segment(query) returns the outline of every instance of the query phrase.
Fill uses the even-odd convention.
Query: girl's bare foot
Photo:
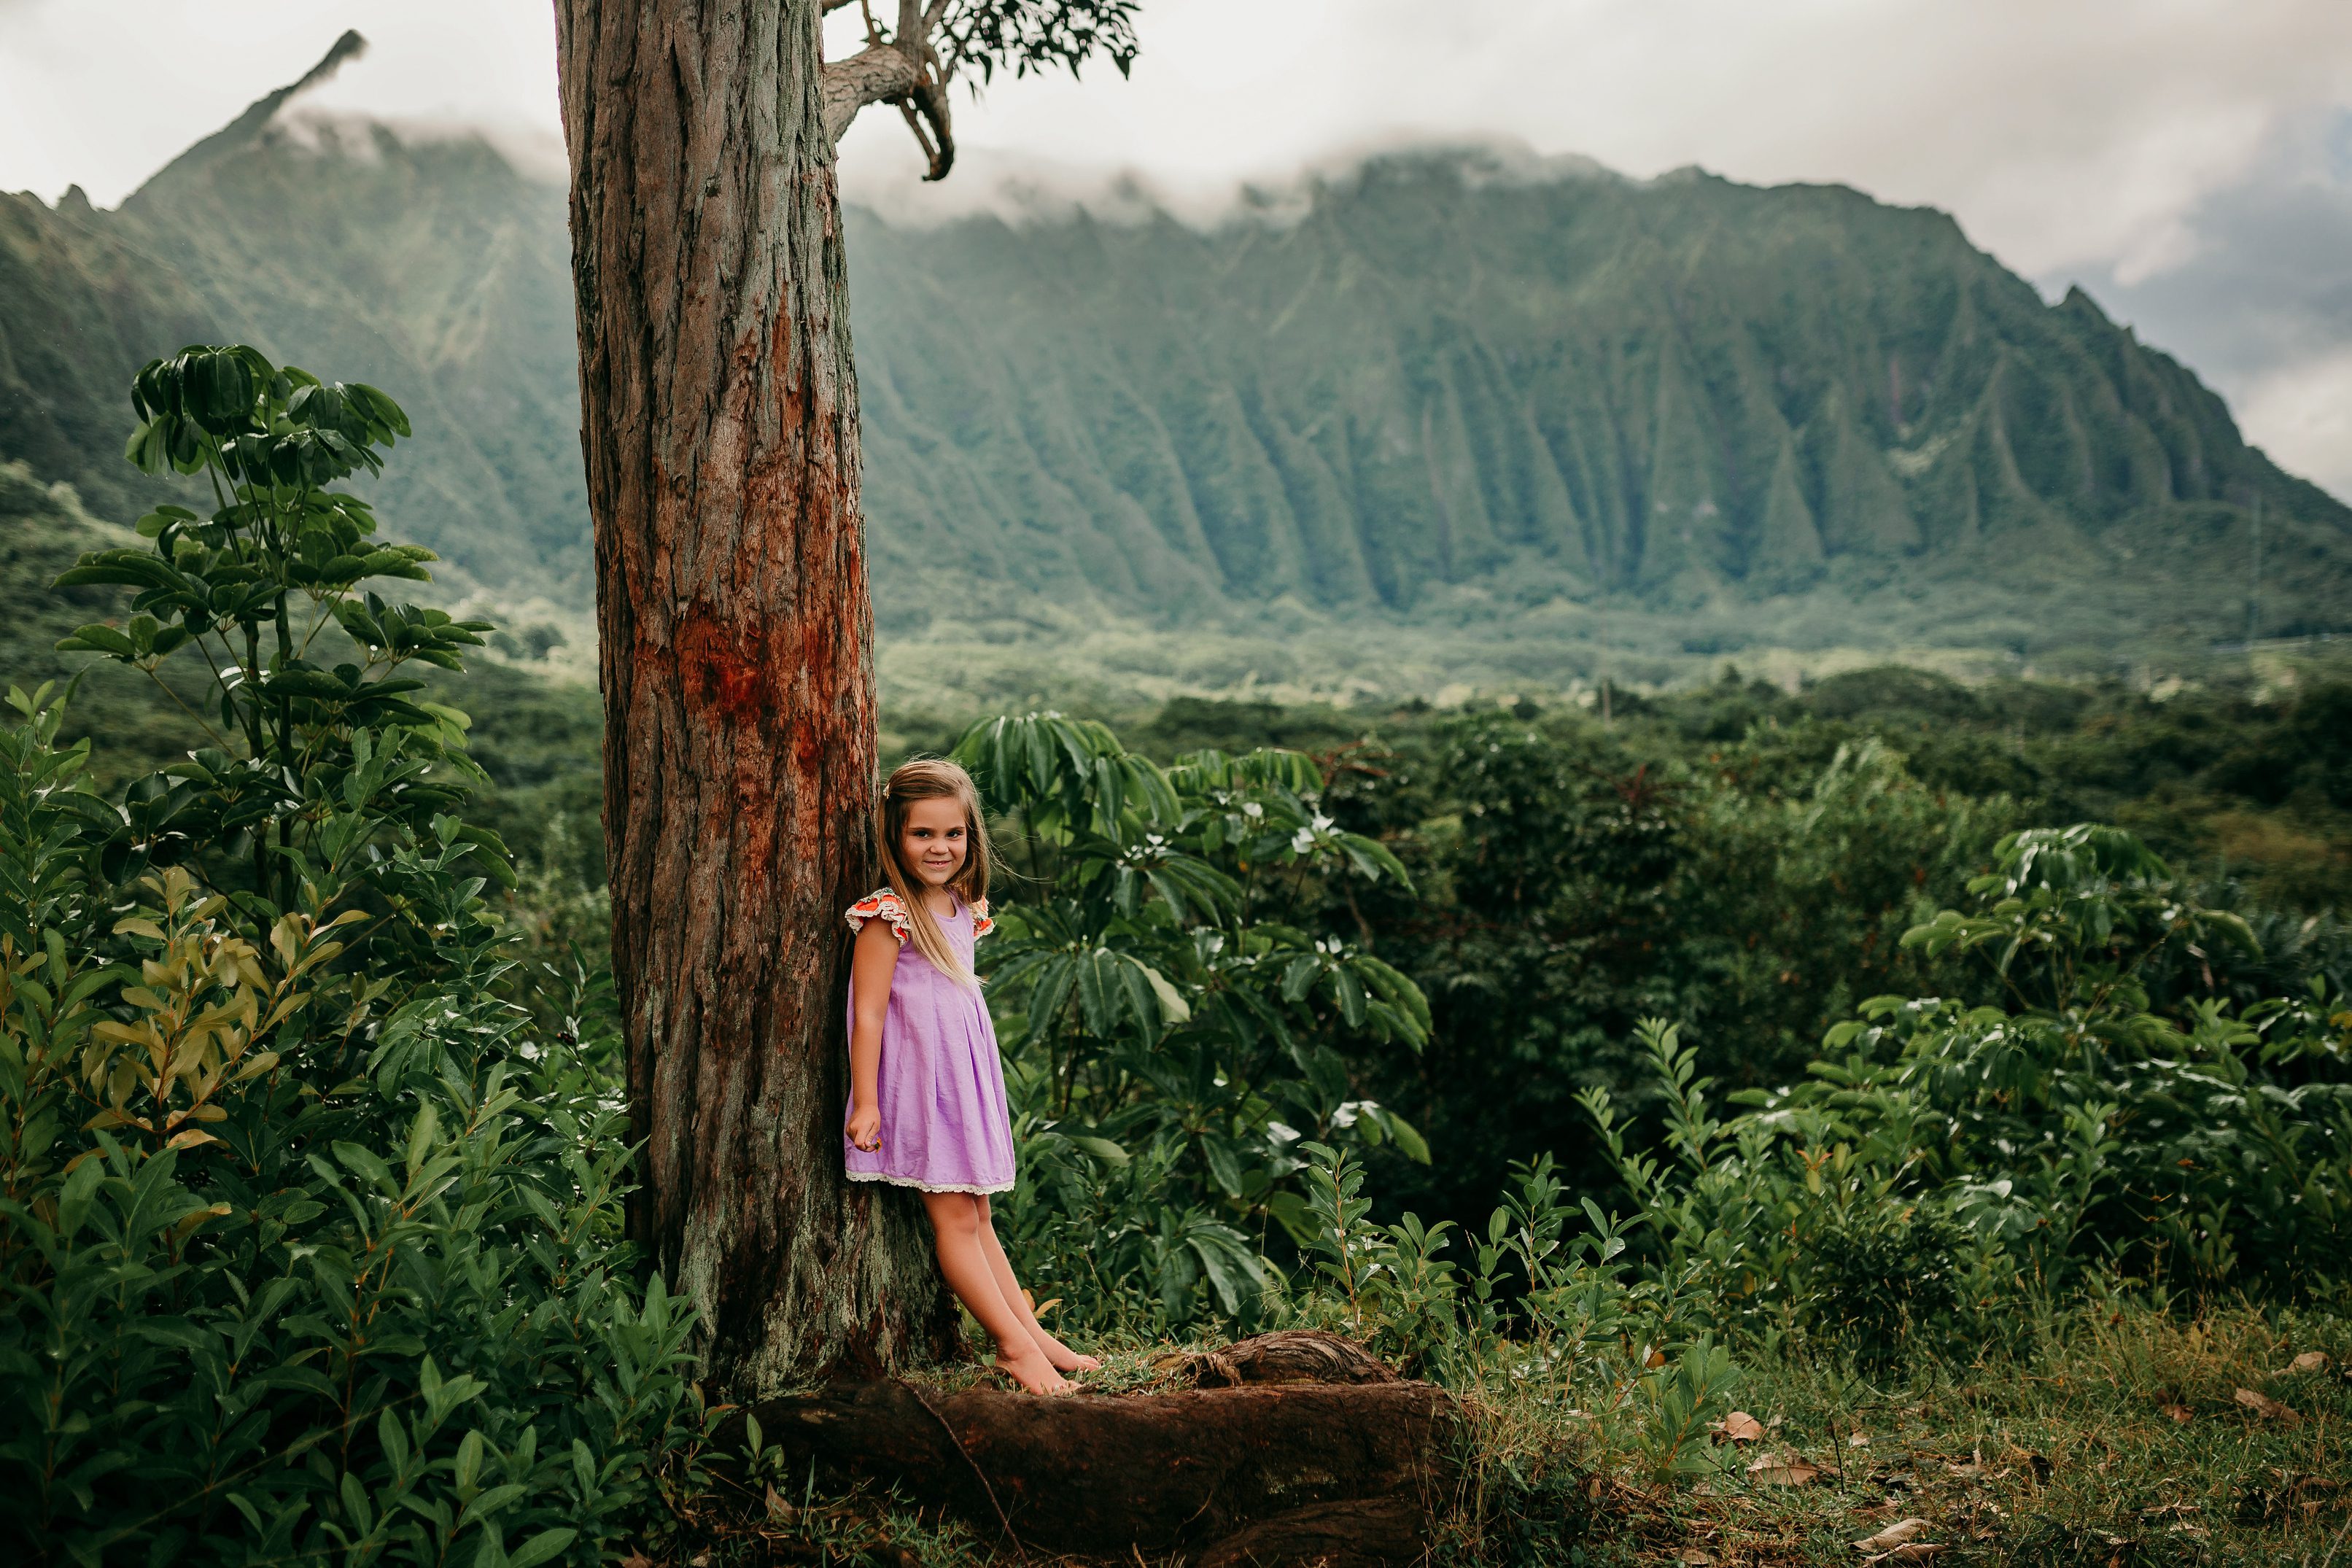
[[[1072,1392],[1073,1387],[1034,1343],[1009,1347],[1000,1346],[994,1365],[1031,1394],[1055,1394]]]
[[[1097,1371],[1101,1364],[1097,1358],[1071,1351],[1066,1345],[1040,1327],[1032,1327],[1031,1336],[1049,1363],[1062,1373]]]

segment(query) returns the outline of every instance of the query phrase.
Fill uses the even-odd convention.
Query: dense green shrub
[[[373,545],[367,509],[322,484],[375,462],[405,422],[381,393],[323,384],[236,349],[191,350],[141,374],[135,458],[210,477],[221,506],[208,518],[166,507],[140,523],[153,547],[87,555],[68,579],[136,589],[129,621],[82,627],[72,643],[150,672],[184,649],[210,690],[193,705],[215,743],[108,801],[86,782],[87,745],[58,745],[58,709],[13,691],[18,721],[0,731],[0,1540],[12,1558],[41,1562],[594,1563],[645,1501],[669,1434],[689,1423],[685,1312],[655,1284],[640,1289],[617,1231],[628,1141],[614,1088],[614,1038],[574,994],[551,1031],[510,1000],[512,969],[482,895],[504,852],[454,815],[465,797],[464,715],[415,701],[408,660],[454,667],[480,628],[355,592],[370,574],[422,575],[425,552]]]
[[[1815,1233],[1806,1268],[1812,1286],[1805,1319],[1817,1338],[1845,1352],[1880,1376],[1895,1372],[1906,1357],[1943,1355],[1958,1348],[1969,1316],[1961,1268],[1969,1252],[1969,1237],[1954,1215],[1916,1204],[1839,1215]]]
[[[1896,753],[1870,740],[1820,748],[1811,734],[1767,733],[1712,749],[1704,763],[1644,759],[1600,725],[1538,726],[1485,713],[1442,727],[1427,752],[1360,753],[1356,762],[1378,772],[1334,778],[1329,810],[1344,824],[1384,837],[1413,874],[1420,899],[1386,887],[1365,889],[1357,900],[1380,953],[1414,979],[1432,1000],[1432,1037],[1425,1052],[1365,1058],[1369,1090],[1413,1118],[1448,1154],[1424,1173],[1387,1166],[1382,1184],[1422,1210],[1466,1220],[1480,1213],[1513,1158],[1549,1148],[1580,1185],[1607,1184],[1613,1169],[1580,1128],[1580,1090],[1603,1086],[1645,1118],[1659,1109],[1635,1037],[1643,1017],[1675,1018],[1711,1074],[1739,1088],[1771,1087],[1801,1074],[1823,1031],[1870,994],[1967,983],[1955,963],[1902,947],[1902,933],[1960,892],[2021,810],[2013,801],[1954,795],[1925,785]]]
[[[1687,1288],[1716,1327],[1771,1342],[1792,1332],[1884,1363],[1901,1352],[1942,1351],[1952,1334],[1996,1338],[2024,1300],[2121,1276],[2199,1296],[2241,1289],[2291,1298],[2340,1288],[2352,1232],[2352,1015],[2323,979],[2302,997],[2273,998],[2241,1010],[2212,995],[2174,1018],[2151,1013],[2142,974],[2175,950],[2205,952],[2253,940],[2245,921],[2188,899],[2162,863],[2126,834],[2090,826],[2022,832],[2002,840],[1996,872],[1975,881],[1976,912],[1946,910],[1906,936],[1909,946],[1984,954],[2006,994],[2000,1005],[1972,1006],[1943,998],[1877,997],[1833,1029],[1803,1083],[1734,1095],[1748,1110],[1718,1118],[1692,1052],[1662,1023],[1643,1029],[1666,1107],[1664,1147],[1653,1153],[1632,1149],[1606,1089],[1587,1090],[1586,1104],[1650,1228],[1644,1273]]]

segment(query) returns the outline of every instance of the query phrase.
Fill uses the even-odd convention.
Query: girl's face
[[[917,800],[908,805],[903,822],[898,850],[902,865],[928,887],[945,887],[963,868],[969,851],[967,821],[962,803],[950,795]]]

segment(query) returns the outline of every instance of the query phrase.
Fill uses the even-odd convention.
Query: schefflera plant
[[[203,858],[207,883],[243,888],[282,909],[296,904],[300,858],[317,854],[316,836],[336,812],[359,810],[430,844],[436,816],[453,810],[479,775],[462,752],[463,715],[421,700],[425,682],[403,668],[413,660],[457,671],[489,626],[361,590],[371,578],[429,581],[430,549],[377,541],[377,521],[364,499],[330,487],[356,474],[381,472],[383,450],[410,435],[409,420],[391,396],[366,384],[327,383],[298,367],[278,367],[249,345],[194,346],[146,364],[134,380],[131,401],[140,418],[125,456],[149,475],[203,476],[216,505],[207,517],[181,505],[161,505],[137,521],[150,546],[85,553],[56,585],[117,585],[135,591],[128,620],[83,626],[58,647],[101,654],[145,673],[200,726],[209,743],[130,791],[126,831],[110,849],[108,873],[127,881],[155,863]],[[511,876],[495,837],[468,825],[465,835],[492,876]],[[203,693],[191,698],[177,673],[200,661]],[[370,798],[351,799],[352,784],[363,779]]]

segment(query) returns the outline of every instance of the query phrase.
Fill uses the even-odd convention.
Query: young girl
[[[997,1365],[1031,1393],[1066,1393],[1065,1373],[1097,1368],[1096,1359],[1076,1354],[1038,1325],[993,1230],[989,1196],[1014,1185],[1014,1161],[1003,1073],[989,1013],[971,966],[974,941],[992,929],[987,910],[989,852],[977,791],[966,772],[949,761],[916,760],[896,770],[885,784],[879,849],[887,884],[846,911],[856,937],[850,1001],[852,1091],[844,1133],[848,1177],[919,1188],[934,1228],[939,1263],[947,1283],[995,1342]]]

